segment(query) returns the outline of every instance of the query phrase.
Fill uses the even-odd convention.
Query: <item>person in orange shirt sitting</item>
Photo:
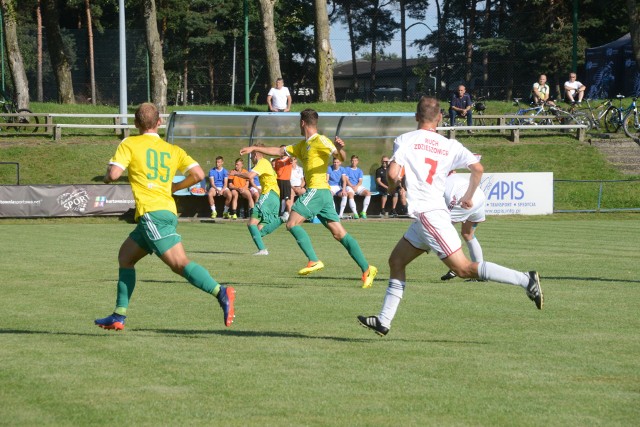
[[[240,196],[248,201],[249,210],[253,209],[254,205],[254,201],[249,188],[249,182],[248,180],[237,175],[239,173],[246,173],[247,171],[243,166],[243,160],[239,157],[235,162],[235,168],[229,174],[229,188],[231,191],[232,196],[231,201],[231,219],[237,219],[238,200]]]

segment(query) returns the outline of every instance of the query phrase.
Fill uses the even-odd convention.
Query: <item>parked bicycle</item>
[[[545,103],[541,103],[537,104],[532,104],[530,107],[520,108],[513,114],[524,117],[520,118],[514,118],[510,120],[509,125],[549,125],[553,123],[550,118],[537,118],[537,116],[544,116],[548,115],[547,104]],[[523,98],[514,98],[513,106],[520,107],[520,102]]]
[[[19,109],[11,97],[7,95],[4,91],[0,90],[0,104],[4,113],[0,112],[0,130],[2,127],[2,123],[14,123],[27,124],[32,123],[39,124],[39,120],[37,116],[31,116],[32,111],[28,109]],[[32,128],[32,132],[37,132],[38,128],[37,126],[32,127],[30,126],[6,126],[6,128],[10,128],[17,132],[28,131]],[[26,113],[30,115],[18,115]],[[3,115],[5,114],[11,114],[9,115]]]
[[[630,112],[635,108],[635,99],[629,107],[625,108],[622,105],[622,100],[625,98],[624,95],[619,94],[615,96],[619,102],[619,106],[612,109],[609,109],[605,118],[605,125],[608,132],[618,132],[623,125],[623,118]]]
[[[612,115],[614,113],[609,111],[617,109],[613,105],[611,100],[606,100],[605,102],[594,108],[591,104],[591,99],[587,98],[585,101],[587,108],[582,110],[587,116],[591,124],[591,127],[598,130],[603,129],[607,132],[613,132],[611,122],[606,121],[607,114]],[[571,108],[576,108],[575,103]]]
[[[623,129],[625,133],[629,138],[636,139],[640,138],[640,118],[638,113],[636,101],[637,101],[637,97],[632,98],[632,104],[628,107],[626,111],[627,111],[622,120],[623,125]]]

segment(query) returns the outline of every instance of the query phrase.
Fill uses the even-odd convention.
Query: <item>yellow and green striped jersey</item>
[[[326,177],[327,168],[330,166],[330,157],[337,149],[330,139],[323,135],[315,134],[308,140],[304,140],[294,145],[290,145],[286,147],[286,152],[298,158],[299,162],[303,167],[305,180],[307,184],[307,188],[326,189],[330,188],[327,182]]]
[[[135,219],[144,214],[160,210],[167,210],[177,214],[176,205],[171,192],[173,178],[179,169],[184,174],[198,163],[181,148],[162,140],[156,133],[148,133],[126,138],[121,142],[109,164],[117,166],[124,170],[128,168],[128,175],[136,205]]]
[[[280,191],[277,182],[277,175],[270,162],[266,158],[261,158],[252,169],[252,171],[258,174],[262,194],[267,194],[271,191],[273,191],[280,196]]]

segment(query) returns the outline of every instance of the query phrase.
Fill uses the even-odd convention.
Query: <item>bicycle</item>
[[[632,104],[628,107],[626,111],[627,111],[622,120],[623,125],[623,129],[627,137],[631,138],[635,140],[640,137],[640,120],[638,112],[636,103],[637,97],[633,97]]]
[[[587,126],[587,131],[591,129],[591,122],[588,116],[583,112],[575,110],[574,106],[570,106],[569,110],[565,110],[558,106],[554,105],[549,107],[549,111],[553,114],[554,117],[551,122],[556,121],[560,124],[579,124]]]
[[[8,96],[6,92],[0,90],[0,105],[2,105],[2,111],[6,114],[11,114],[11,115],[4,116],[0,112],[0,120],[6,123],[16,123],[27,124],[32,123],[39,124],[39,120],[37,116],[26,115],[24,116],[12,114],[23,114],[22,113],[32,114],[31,110],[25,108],[19,109],[16,105],[12,98]],[[31,127],[29,126],[6,126],[12,128],[14,131],[19,132],[25,131]],[[37,132],[38,128],[36,125],[31,132]],[[0,129],[2,126],[0,123]]]
[[[616,110],[616,107],[612,105],[612,101],[608,100],[601,104],[595,108],[590,103],[591,99],[587,98],[585,101],[588,109],[582,111],[588,111],[588,114],[586,114],[591,124],[591,127],[599,130],[603,127],[608,133],[612,123],[608,123],[605,117],[609,112],[609,110]],[[571,106],[575,109],[575,104]]]
[[[635,108],[635,97],[631,106],[627,108],[622,108],[622,100],[625,98],[624,95],[619,94],[615,96],[619,101],[619,107],[614,107],[613,109],[609,109],[608,113],[605,117],[605,127],[608,132],[618,132],[623,125],[623,118],[631,111]]]
[[[545,109],[546,103],[540,103],[538,104],[532,104],[531,107],[518,109],[514,114],[520,116],[525,116],[525,118],[514,118],[510,120],[509,125],[548,125],[552,124],[552,120],[547,118],[541,119],[536,119],[536,116],[544,116],[548,111]],[[520,107],[520,102],[523,98],[514,98],[513,106]]]

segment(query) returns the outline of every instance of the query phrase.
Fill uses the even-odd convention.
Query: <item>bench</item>
[[[447,132],[447,137],[454,139],[457,131],[471,131],[492,130],[509,131],[511,135],[510,138],[513,142],[519,142],[520,134],[520,130],[541,130],[576,131],[576,137],[580,142],[584,141],[588,126],[581,124],[573,124],[569,125],[495,125],[473,126],[437,127],[437,130]],[[507,118],[510,116],[503,116]]]
[[[379,196],[379,192],[377,190],[377,185],[374,178],[370,175],[364,175],[362,181],[361,185],[369,190],[371,194],[372,200],[375,196]],[[339,208],[341,201],[341,196],[335,194],[334,199],[334,203],[336,206],[336,212],[339,212]],[[361,200],[365,197],[356,195],[355,198],[359,213],[362,206]],[[371,202],[369,209],[370,212],[372,206],[374,206],[374,210],[376,214],[380,211],[379,204],[375,205]],[[345,212],[344,216],[347,220],[352,217],[352,213],[347,213]]]
[[[184,188],[173,193],[174,196],[206,196],[207,194],[206,188],[207,184],[207,180],[205,177],[203,180],[187,188]],[[183,181],[187,177],[180,175],[175,175],[172,183],[178,183]]]

